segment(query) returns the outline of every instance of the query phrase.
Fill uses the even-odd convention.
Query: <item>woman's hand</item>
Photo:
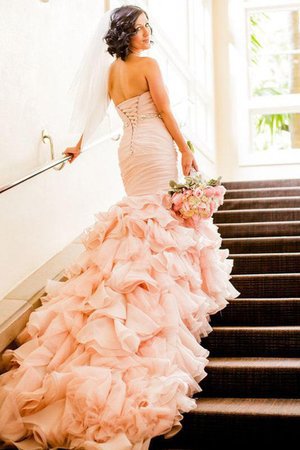
[[[70,147],[66,148],[66,150],[62,153],[65,154],[67,156],[72,156],[72,158],[68,160],[69,163],[73,162],[79,155],[81,152],[80,148],[77,146],[73,147]]]
[[[199,170],[198,167],[197,163],[194,157],[193,153],[187,145],[187,148],[183,149],[182,152],[181,163],[184,176],[188,176],[190,173],[192,167],[197,171]]]

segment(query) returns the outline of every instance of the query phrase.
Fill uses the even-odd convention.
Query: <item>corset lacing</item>
[[[141,120],[149,118],[157,117],[161,118],[161,115],[157,113],[149,113],[141,114],[137,116],[132,116],[134,117],[129,116],[124,110],[123,112],[127,117],[130,120],[124,124],[124,127],[126,127],[130,125],[135,126],[137,123],[137,119]]]
[[[137,114],[137,111],[129,110],[125,111],[123,111],[123,112],[128,120],[129,121],[124,123],[124,127],[127,127],[131,125],[132,129],[130,147],[130,152],[132,155],[133,151],[133,140],[135,127],[136,127],[139,120],[143,120],[151,118],[157,117],[161,118],[161,115],[157,113],[151,113]]]
[[[155,112],[143,113],[139,113],[139,105],[140,97],[142,96],[138,96],[136,100],[125,108],[119,108],[126,118],[128,120],[123,123],[124,128],[131,126],[132,130],[131,134],[130,147],[130,152],[132,155],[133,151],[133,141],[135,128],[137,125],[139,121],[143,120],[157,117],[161,118],[160,114]]]

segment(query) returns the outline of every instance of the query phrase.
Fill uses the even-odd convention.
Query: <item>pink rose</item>
[[[215,195],[218,197],[223,197],[226,191],[225,187],[223,185],[219,185],[215,187]]]
[[[179,211],[177,210],[181,209],[183,201],[183,197],[182,193],[176,193],[172,195],[172,199],[173,207],[174,211]]]
[[[172,199],[170,195],[169,194],[165,194],[162,198],[162,202],[163,206],[167,209],[171,209],[172,207]]]
[[[210,203],[210,214],[212,215],[217,209],[217,205],[215,201],[213,199]]]
[[[172,201],[176,206],[178,203],[182,203],[183,198],[182,193],[176,193],[172,195]]]
[[[204,219],[210,218],[210,212],[206,211],[204,211],[201,213],[201,217]]]
[[[194,190],[194,195],[197,197],[201,197],[203,193],[203,190],[199,187]]]
[[[215,191],[214,187],[209,186],[205,188],[204,192],[205,196],[210,197],[211,197],[215,195]]]
[[[198,215],[194,215],[192,218],[195,228],[196,227],[200,224],[200,216]]]

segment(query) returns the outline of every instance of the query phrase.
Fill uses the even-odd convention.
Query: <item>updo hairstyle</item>
[[[124,61],[131,51],[129,49],[131,37],[138,33],[135,29],[135,23],[138,18],[143,12],[149,20],[149,18],[146,12],[141,8],[135,5],[125,5],[113,10],[110,17],[110,27],[103,39],[106,43],[108,47],[107,51],[113,56],[120,57]],[[150,25],[151,35],[152,33],[152,29]]]

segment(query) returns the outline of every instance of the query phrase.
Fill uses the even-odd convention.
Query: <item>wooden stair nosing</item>
[[[266,197],[255,197],[247,198],[249,197],[235,198],[224,198],[224,203],[218,207],[218,212],[229,211],[255,210],[262,209],[295,209],[299,208],[300,196],[296,196]],[[284,206],[284,204],[291,202],[297,203],[297,206]],[[248,204],[249,203],[254,205],[248,206],[246,209],[244,204]],[[278,203],[278,206],[270,206],[275,203]],[[263,208],[260,204],[266,204]],[[229,204],[231,207],[227,208]],[[280,205],[281,202],[283,206]]]
[[[215,223],[215,224],[218,228],[219,226],[226,227],[230,227],[234,226],[235,228],[238,227],[243,227],[247,226],[251,227],[256,226],[254,227],[261,226],[266,226],[283,225],[287,225],[294,224],[299,226],[299,231],[300,229],[300,221],[296,220],[289,220],[287,221],[271,221],[251,222],[223,222]]]
[[[197,408],[190,413],[193,414],[207,414],[236,415],[277,416],[300,417],[300,399],[265,398],[208,398],[202,397],[201,399],[197,399]]]
[[[270,253],[272,252],[268,252],[266,253],[232,253],[231,252],[230,257],[235,259],[238,258],[255,258],[259,257],[263,258],[278,257],[284,257],[288,256],[293,257],[293,256],[298,257],[300,257],[300,252],[281,252],[283,253],[278,252]]]
[[[259,188],[283,187],[295,187],[300,186],[300,178],[291,178],[289,179],[283,179],[261,180],[253,180],[231,181],[223,181],[223,186],[227,189],[243,189],[250,188],[248,189]]]
[[[250,279],[257,279],[274,278],[299,278],[300,280],[300,273],[298,272],[290,272],[288,273],[267,273],[259,274],[261,273],[247,274],[235,274],[231,275],[232,279],[236,279],[235,280],[239,279],[243,280]]]
[[[299,333],[300,333],[300,326],[239,326],[218,326],[220,325],[213,327],[213,331],[212,334],[215,334],[216,332],[223,331],[244,331],[254,331],[252,332],[259,331],[263,331],[268,333],[272,332],[277,331],[283,332],[288,331]]]
[[[298,191],[300,195],[300,186],[277,186],[275,187],[257,187],[241,189],[226,189],[226,191],[225,196],[232,193],[248,193],[250,194],[254,192],[268,192],[266,193],[275,192],[283,192],[287,191],[292,190]],[[251,198],[253,197],[249,197],[247,198]]]
[[[211,357],[208,363],[207,368],[213,368],[232,369],[246,369],[250,368],[261,369],[291,369],[300,370],[300,358],[295,358],[291,357],[287,358],[271,357],[230,357],[220,356],[218,357]]]

